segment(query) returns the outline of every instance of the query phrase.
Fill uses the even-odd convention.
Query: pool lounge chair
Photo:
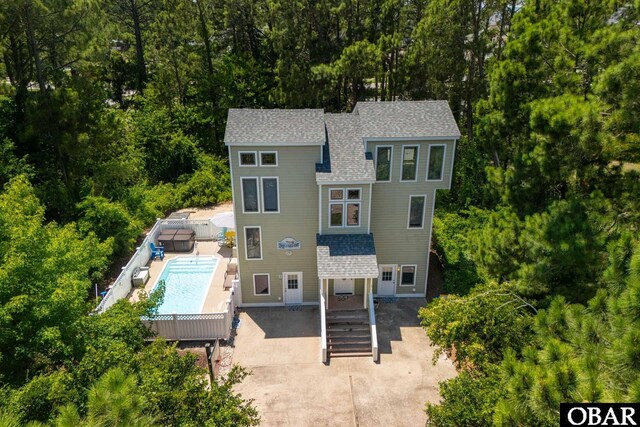
[[[155,260],[156,257],[160,257],[161,260],[165,259],[164,258],[164,248],[160,246],[161,247],[156,247],[152,241],[148,244],[150,245],[151,253],[151,261]]]

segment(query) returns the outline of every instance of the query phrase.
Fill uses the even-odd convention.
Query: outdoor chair
[[[164,259],[164,255],[165,255],[163,246],[156,247],[153,242],[150,242],[151,256],[151,260],[153,261],[157,257],[158,257],[162,260]]]

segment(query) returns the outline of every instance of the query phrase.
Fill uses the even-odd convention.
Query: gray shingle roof
[[[282,144],[321,145],[325,143],[324,113],[322,109],[229,109],[224,141],[226,145],[237,144],[257,145],[264,144]]]
[[[317,234],[317,252],[318,274],[319,278],[373,278],[378,277],[378,266],[373,235],[371,234],[358,234],[324,235]]]
[[[362,136],[370,138],[435,137],[460,137],[460,133],[447,101],[401,101],[399,102],[358,102],[354,110],[360,117],[362,132]]]
[[[367,159],[364,150],[364,146],[361,133],[359,116],[352,114],[325,114],[324,118],[327,132],[328,142],[324,147],[324,162],[316,166],[316,182],[323,183],[353,181],[375,181],[375,175],[372,158]]]

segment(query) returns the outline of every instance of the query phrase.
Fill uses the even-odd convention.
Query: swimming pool
[[[190,314],[201,313],[203,305],[219,259],[212,257],[199,257],[179,257],[168,260],[153,288],[153,293],[161,280],[165,280],[165,294],[163,303],[158,307],[158,314]]]

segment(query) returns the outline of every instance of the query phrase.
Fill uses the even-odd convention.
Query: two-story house
[[[332,297],[344,295],[367,295],[405,297],[424,297],[426,293],[433,212],[436,190],[450,188],[456,142],[461,135],[446,101],[408,101],[404,102],[359,102],[351,114],[327,114],[319,109],[282,110],[230,109],[228,117],[225,139],[230,159],[237,238],[241,306],[267,306],[291,304],[318,304],[321,290],[328,304]]]

